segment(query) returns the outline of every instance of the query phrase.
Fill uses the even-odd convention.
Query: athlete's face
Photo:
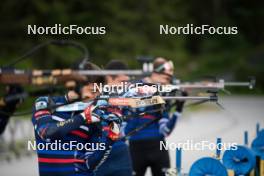
[[[94,85],[95,84],[91,83],[89,84],[88,84],[82,87],[81,92],[82,99],[88,101],[86,100],[90,100],[96,98],[99,94],[99,92],[95,90],[94,89]]]
[[[169,84],[171,81],[171,76],[167,74],[157,73],[154,72],[153,74],[152,72],[151,79],[154,83],[165,84]]]
[[[171,82],[172,77],[173,73],[173,68],[168,69],[165,70],[161,73],[153,72],[151,76],[151,80],[155,83],[164,84],[170,84]]]

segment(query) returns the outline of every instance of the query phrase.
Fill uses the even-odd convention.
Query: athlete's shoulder
[[[53,105],[57,105],[67,103],[67,100],[65,96],[40,96],[42,97],[38,97],[35,102],[34,107],[35,111],[44,110],[42,109],[47,109],[51,106]]]
[[[50,109],[49,109],[51,105],[50,104],[50,98],[47,96],[41,96],[43,97],[38,97],[35,101],[33,108],[32,121],[34,125],[38,120],[42,119],[42,117],[47,117],[45,116],[49,117],[51,114]]]
[[[34,107],[35,111],[44,110],[48,109],[48,108],[50,105],[51,98],[47,96],[40,96],[42,97],[38,97],[35,101]]]

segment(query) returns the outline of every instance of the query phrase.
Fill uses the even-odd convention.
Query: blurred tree
[[[257,76],[260,91],[264,92],[263,67],[263,55],[257,54],[263,52],[264,28],[263,21],[264,17],[263,2],[255,0],[251,1],[243,0],[207,0],[202,2],[193,0],[189,1],[177,0],[147,0],[139,2],[131,0],[123,1],[119,0],[107,1],[94,1],[72,0],[67,1],[57,0],[22,0],[18,1],[12,0],[2,0],[0,8],[0,49],[0,65],[5,64],[37,44],[52,39],[64,39],[75,40],[83,43],[88,47],[93,61],[102,66],[111,59],[124,59],[132,69],[139,66],[135,60],[136,56],[141,55],[163,56],[171,59],[175,62],[177,75],[184,79],[190,79],[205,75],[215,75],[235,78],[241,78],[241,71],[245,77],[250,74]],[[62,48],[54,46],[50,46],[37,53],[29,59],[16,66],[23,68],[47,68],[70,67],[82,57],[80,52],[70,48]],[[209,24],[215,26],[238,26],[239,35],[195,35],[159,36],[159,25],[164,24],[176,26],[184,26],[189,23],[196,25]],[[106,26],[107,31],[106,35],[27,35],[27,24],[35,24],[41,26],[52,26],[57,23],[64,25],[76,24],[80,26]]]

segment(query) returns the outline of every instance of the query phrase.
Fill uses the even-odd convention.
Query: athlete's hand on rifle
[[[120,123],[112,122],[110,123],[105,123],[105,125],[103,127],[103,132],[105,132],[106,133],[108,138],[109,138],[113,141],[118,140],[120,136]]]
[[[97,101],[95,105],[93,103],[86,107],[86,108],[81,114],[87,123],[88,124],[99,122],[100,122],[100,115],[101,117],[103,113],[99,108],[99,107],[106,106],[109,104],[104,100],[100,100],[98,101]]]
[[[87,123],[89,124],[98,122],[102,121],[120,123],[122,122],[121,118],[122,116],[121,111],[117,108],[110,108],[107,101],[105,100],[98,100],[95,105],[92,104],[87,107],[81,114],[84,118]]]
[[[92,112],[96,109],[96,108],[97,107],[92,104],[88,106],[81,114],[88,125],[89,124],[99,122],[100,122],[100,118]]]
[[[68,91],[66,95],[68,102],[72,102],[78,100],[80,97],[78,93],[76,91],[70,90],[69,93]]]

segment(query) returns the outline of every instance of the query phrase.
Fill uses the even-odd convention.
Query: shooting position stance
[[[108,155],[114,142],[119,138],[119,129],[121,121],[119,115],[113,112],[103,110],[98,107],[106,105],[104,101],[99,101],[91,103],[83,110],[76,110],[72,111],[68,108],[65,109],[61,108],[61,111],[54,111],[54,107],[59,106],[57,105],[70,103],[71,100],[66,97],[41,97],[36,100],[32,120],[35,131],[36,142],[47,147],[43,150],[37,148],[40,176],[44,175],[65,176],[75,175],[81,176],[94,175],[94,171],[101,165]],[[49,143],[60,143],[61,148],[57,148],[54,150]],[[82,95],[85,96],[86,90],[82,89]]]

